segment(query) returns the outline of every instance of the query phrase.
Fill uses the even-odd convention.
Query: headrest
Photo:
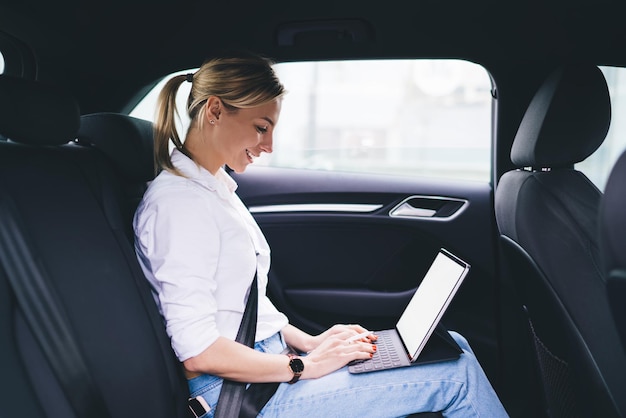
[[[55,145],[64,144],[74,140],[79,126],[80,110],[77,101],[70,95],[52,86],[46,85],[39,82],[1,74],[0,79],[0,134],[16,142],[35,145]]]
[[[91,145],[100,150],[111,159],[112,159],[124,176],[134,181],[143,182],[152,180],[155,176],[153,150],[153,126],[151,122],[122,114],[114,113],[95,113],[82,116],[78,137],[79,143]]]
[[[606,81],[600,69],[594,65],[582,65],[578,64],[561,67],[554,71],[539,88],[532,100],[521,122],[511,150],[511,160],[519,167],[534,167],[538,168],[569,167],[584,160],[600,146],[606,137],[609,128],[611,117],[610,97]]]
[[[605,267],[607,273],[615,269],[626,269],[626,211],[623,209],[626,208],[626,152],[624,152],[617,161],[612,170],[606,185],[600,208],[600,247]]]

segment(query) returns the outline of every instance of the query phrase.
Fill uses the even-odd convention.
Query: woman
[[[144,272],[151,284],[175,352],[184,366],[192,396],[203,396],[214,412],[223,378],[243,382],[292,382],[280,385],[260,414],[265,417],[400,416],[423,411],[443,411],[446,416],[507,416],[503,408],[465,340],[457,334],[453,335],[464,351],[458,361],[355,375],[350,374],[345,366],[350,361],[371,358],[375,352],[374,335],[350,343],[350,338],[366,330],[358,325],[336,325],[318,335],[310,335],[290,324],[285,316],[275,308],[265,294],[270,263],[270,250],[261,230],[235,193],[236,183],[223,169],[224,164],[241,174],[261,153],[272,153],[273,130],[278,122],[284,90],[268,60],[253,55],[209,60],[194,74],[173,77],[165,86],[159,98],[159,110],[155,128],[155,160],[161,172],[149,187],[135,215],[136,251]],[[255,271],[258,275],[259,302],[255,349],[234,341],[241,321],[248,293]],[[183,143],[174,124],[176,113],[175,96],[180,85],[185,81],[193,83],[187,109],[192,122]],[[306,354],[294,361],[281,353],[286,344]],[[170,138],[175,147],[170,155],[168,147]]]

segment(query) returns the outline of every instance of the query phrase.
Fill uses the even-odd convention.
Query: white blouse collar
[[[215,175],[211,174],[208,170],[196,163],[177,149],[173,149],[171,156],[172,164],[183,174],[188,178],[193,181],[212,191],[216,191],[221,197],[225,198],[234,193],[238,186],[236,182],[223,168],[219,168]]]

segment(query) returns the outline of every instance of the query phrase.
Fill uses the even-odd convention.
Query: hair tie
[[[193,79],[194,75],[193,73],[190,73],[186,74],[186,81],[192,83],[193,83]]]

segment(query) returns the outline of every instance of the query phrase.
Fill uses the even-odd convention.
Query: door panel
[[[496,323],[494,231],[491,186],[485,183],[447,181],[261,167],[249,167],[244,175],[231,174],[239,184],[238,193],[258,221],[272,249],[272,264],[268,293],[279,309],[287,314],[293,324],[311,333],[317,333],[336,323],[359,323],[372,330],[393,327],[440,248],[444,247],[472,265],[470,272],[443,320],[444,325],[463,334],[470,342],[479,357],[485,359],[484,366],[488,375],[495,372],[497,353]]]

